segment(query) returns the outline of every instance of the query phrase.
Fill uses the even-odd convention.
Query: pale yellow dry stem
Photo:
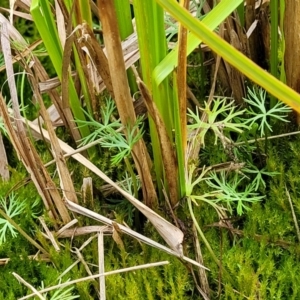
[[[80,259],[78,259],[73,263],[66,269],[61,273],[57,279],[57,280],[61,280],[68,272],[80,262]],[[97,237],[97,235],[94,235],[90,237],[81,245],[81,247],[77,250],[81,251],[88,245],[90,244],[93,239]]]
[[[74,253],[77,255],[78,259],[84,267],[86,271],[86,273],[90,276],[94,275],[93,274],[90,269],[87,263],[84,258],[84,257],[78,248],[75,247],[73,252]]]
[[[58,252],[60,251],[60,248],[55,239],[52,233],[49,229],[45,222],[43,217],[40,217],[38,218],[44,229],[46,233],[47,238],[50,240],[55,250]]]
[[[54,11],[56,16],[56,26],[58,33],[59,37],[62,47],[64,47],[66,39],[67,34],[65,30],[65,19],[61,8],[57,0],[55,0],[55,7]]]
[[[193,241],[195,251],[196,261],[201,264],[205,263],[204,262],[201,249],[200,242],[198,237],[198,233],[196,229],[195,224],[192,225]],[[208,296],[209,296],[210,292],[210,290],[206,273],[206,270],[202,268],[198,268],[198,277],[200,282],[200,286],[204,293]]]
[[[66,107],[66,108],[63,107],[60,95],[56,89],[52,89],[48,91],[49,98],[50,97],[52,101],[52,102],[61,118],[62,121],[68,130],[69,129],[74,141],[77,141],[81,139],[81,136],[78,129],[75,125],[73,116],[70,107]],[[42,82],[48,82],[49,78],[49,77],[45,70],[38,59],[34,57],[34,63],[33,67],[36,75],[39,81]],[[38,85],[39,92],[42,93],[40,90],[40,85]],[[52,82],[52,80],[49,81]]]
[[[0,96],[0,110],[6,128],[11,141],[19,157],[22,161],[43,200],[44,204],[50,215],[54,219],[59,220],[58,211],[63,220],[67,221],[69,217],[66,209],[63,204],[60,196],[51,178],[42,163],[41,160],[31,142],[27,137],[21,118],[13,72],[10,45],[6,28],[6,23],[2,24],[1,40],[8,77],[8,81],[12,99],[15,125],[16,129],[13,126],[10,119],[5,102],[1,93]]]
[[[46,262],[50,262],[51,260],[50,261],[50,256],[47,254],[41,254],[37,255],[33,255],[27,256],[27,259],[32,260],[36,260],[40,262],[41,261]],[[6,265],[10,260],[10,258],[1,258],[0,261],[0,266],[2,265]],[[24,259],[22,258],[24,257],[20,257],[20,260]]]
[[[178,245],[172,250],[146,237],[122,225],[118,224],[119,230],[134,238],[143,242],[144,243],[161,250],[167,253],[180,258],[185,261],[194,265],[200,267],[207,269],[203,266],[195,261],[183,255],[182,251]],[[79,213],[83,215],[108,225],[112,225],[114,222],[107,218],[83,207],[67,200],[66,204],[68,208],[74,212]],[[163,237],[166,241],[170,243],[171,239],[173,239],[169,230],[168,240],[164,235]],[[161,227],[159,230],[159,226],[156,226],[156,228],[161,235]],[[175,241],[177,238],[175,236]],[[157,225],[161,225],[159,224],[155,224]]]
[[[170,263],[167,261],[163,261],[161,262],[153,263],[141,265],[138,266],[121,269],[107,272],[102,274],[98,274],[86,277],[56,285],[39,291],[40,293],[44,293],[57,289],[62,288],[81,282],[92,280],[98,278],[102,276],[107,276],[126,272],[139,270],[142,269],[160,266],[162,266]],[[31,294],[20,298],[19,299],[19,300],[23,300],[28,299],[35,296],[35,294]]]
[[[290,194],[285,184],[285,189],[288,200],[290,205],[293,218],[293,219],[295,226],[296,231],[298,240],[300,243],[300,231],[297,218],[295,212],[292,201]]]
[[[56,232],[56,236],[58,236],[64,232],[64,231],[78,223],[78,220],[76,219],[71,220],[69,223],[66,224]]]
[[[99,270],[99,274],[103,274],[105,273],[104,256],[104,238],[103,231],[99,231],[101,232],[98,232],[98,260]],[[102,277],[99,277],[100,298],[100,300],[106,300],[105,285],[105,276],[100,276]]]
[[[62,233],[56,233],[57,238],[67,238],[79,236],[83,235],[87,235],[92,233],[96,233],[100,231],[103,231],[105,235],[112,235],[113,231],[112,227],[110,226],[85,226],[83,227],[78,227],[64,230]]]
[[[21,276],[14,272],[12,272],[13,276],[21,283],[31,290],[32,291],[34,296],[36,296],[40,299],[42,300],[46,300],[46,297],[45,299],[39,291],[38,291],[31,285],[21,277]]]
[[[60,179],[60,186],[62,190],[64,197],[74,202],[78,202],[76,194],[71,177],[64,158],[63,153],[61,149],[56,135],[49,116],[44,104],[43,100],[37,88],[38,85],[33,76],[30,76],[29,79],[32,83],[31,85],[33,89],[35,97],[40,105],[40,111],[43,118],[46,126],[47,126],[52,149],[52,153],[56,162],[58,174]],[[68,214],[64,212],[65,213],[61,216],[65,223],[69,222],[70,218]],[[30,73],[30,70],[27,71]]]

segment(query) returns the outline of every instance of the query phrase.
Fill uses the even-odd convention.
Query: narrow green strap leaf
[[[63,52],[62,47],[55,24],[54,20],[48,0],[32,0],[31,5],[30,11],[36,26],[39,32],[55,70],[59,79],[62,80],[62,68]],[[69,82],[69,97],[70,105],[73,114],[76,119],[84,120],[85,117],[81,109],[81,105],[73,82],[71,79]],[[88,136],[90,133],[89,128],[86,126],[79,129],[82,137]],[[88,151],[91,156],[94,153],[95,149],[89,149]]]
[[[222,57],[229,63],[270,93],[290,106],[299,112],[300,112],[300,95],[264,70],[254,63],[244,55],[226,42],[213,32],[202,22],[192,17],[189,12],[183,9],[175,2],[171,0],[157,0],[157,2],[163,6],[174,18],[178,20],[198,37],[198,38],[203,40],[212,50]]]
[[[218,5],[214,7],[210,13],[202,21],[209,29],[213,30],[229,16],[244,0],[222,0]],[[176,46],[175,49],[167,55],[159,65],[154,69],[153,73],[153,77],[157,85],[160,85],[165,78],[177,67],[178,49]],[[178,4],[173,1],[167,0],[156,0],[160,5],[173,15],[177,14],[179,17],[182,10]],[[187,47],[187,56],[201,43],[201,39],[192,32],[188,34]],[[174,13],[170,12],[172,11],[166,8],[171,7]],[[190,18],[194,18],[191,15]],[[176,20],[180,20],[180,17],[179,18]]]

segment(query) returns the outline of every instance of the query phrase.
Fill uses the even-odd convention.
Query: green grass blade
[[[203,24],[209,27],[212,31],[233,12],[244,0],[222,0],[218,5],[214,7],[212,11],[203,19]],[[178,50],[177,46],[173,51],[168,54],[164,59],[155,69],[153,73],[153,78],[158,86],[162,81],[173,72],[172,71],[177,67]],[[192,32],[188,34],[187,49],[187,55],[189,55],[202,41]],[[179,5],[173,1],[169,1],[167,0],[163,1],[157,0],[157,2],[166,8],[162,3],[169,3],[168,5],[173,7],[177,13]]]
[[[45,46],[48,51],[51,61],[59,77],[61,73],[62,59],[62,49],[57,30],[55,28],[55,23],[51,11],[50,6],[48,1],[32,0],[30,11]],[[48,50],[51,49],[51,51]]]
[[[171,128],[175,127],[175,144],[178,162],[180,193],[180,198],[185,194],[184,175],[184,155],[183,150],[181,146],[181,141],[180,118],[179,110],[178,105],[178,99],[176,91],[174,89],[173,94],[173,100],[172,104],[169,104],[169,109],[173,106],[173,122],[165,124],[173,124]],[[171,74],[178,64],[178,49],[177,47],[165,57],[159,65],[157,65],[153,72],[153,80],[154,84],[153,89],[158,91],[162,82],[166,82],[167,77]],[[203,22],[209,25],[211,29],[214,29],[236,9],[242,2],[242,0],[238,0],[234,1],[230,0],[222,0],[221,3],[214,7],[212,11],[204,18]],[[193,34],[189,32],[187,42],[187,55],[189,55],[201,42],[198,37]],[[173,1],[174,7],[175,5]]]
[[[80,0],[79,4],[80,8],[81,18],[82,16],[82,21],[87,23],[92,29],[93,27],[92,17],[91,10],[91,6],[89,1],[84,0]]]
[[[237,11],[239,18],[241,27],[243,28],[245,23],[245,14],[244,5],[244,1],[242,1],[242,3],[237,7]]]
[[[229,63],[244,74],[250,79],[255,82],[277,98],[281,100],[299,112],[300,112],[300,95],[254,63],[244,55],[222,39],[203,23],[193,18],[188,12],[184,10],[175,2],[168,0],[157,0],[157,2],[165,8],[174,18],[178,20],[204,42],[214,51],[225,59]]]
[[[133,31],[132,19],[131,18],[130,4],[129,0],[114,0],[114,5],[117,17],[119,27],[119,31],[121,39],[122,40],[126,39]]]
[[[44,0],[32,0],[30,11],[36,26],[39,32],[58,77],[61,81],[62,77],[62,56],[63,51],[62,48],[55,25],[50,6],[48,1]],[[81,109],[80,102],[73,83],[72,79],[70,77],[69,84],[70,106],[74,115],[74,118],[78,119],[85,120],[85,117]],[[82,137],[88,136],[90,134],[88,126],[84,126],[79,128]],[[95,151],[92,149],[88,149],[89,154],[91,154]]]
[[[166,80],[161,86],[153,85],[152,78],[152,73],[155,67],[163,60],[167,53],[167,46],[164,27],[164,16],[162,8],[153,0],[145,1],[134,0],[133,3],[140,53],[140,61],[143,79],[149,90],[167,128],[169,137],[172,141],[172,117],[169,93],[169,84]],[[155,126],[150,117],[149,122],[154,161],[154,165],[158,190],[161,198],[163,197],[162,192],[162,180],[164,183],[164,175],[161,152]]]

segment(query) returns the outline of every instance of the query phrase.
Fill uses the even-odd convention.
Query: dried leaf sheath
[[[183,240],[183,234],[181,230],[160,216],[140,201],[124,190],[117,184],[113,181],[105,174],[91,162],[79,153],[76,153],[71,156],[76,160],[113,187],[114,188],[142,213],[144,214],[146,218],[150,221],[157,230],[162,237],[171,248],[181,255],[181,244]],[[47,141],[51,140],[50,139],[49,134],[45,129],[40,128],[32,122],[26,121],[31,130],[37,134],[42,134]],[[58,139],[61,148],[64,153],[74,153],[74,150],[73,148],[61,140]],[[24,118],[21,118],[22,122],[25,122]],[[71,201],[67,201],[68,205],[70,205]],[[74,204],[76,208],[78,204]]]
[[[46,208],[49,212],[52,218],[58,220],[61,218],[64,222],[69,222],[70,218],[67,210],[58,192],[56,187],[44,166],[34,147],[28,138],[25,131],[24,126],[21,120],[21,116],[19,108],[17,93],[12,65],[10,44],[7,31],[6,24],[2,22],[1,41],[2,49],[4,56],[10,91],[13,105],[15,125],[16,129],[12,125],[3,96],[0,93],[0,110],[11,141],[20,159],[21,159],[30,175],[39,193],[42,198]]]
[[[170,140],[167,132],[166,127],[152,98],[145,84],[138,78],[138,85],[146,105],[148,111],[154,121],[159,139],[165,173],[168,185],[168,190],[170,195],[170,199],[173,209],[178,203],[178,169],[177,162],[172,144]]]
[[[103,29],[104,40],[106,49],[111,80],[112,80],[112,85],[114,92],[116,104],[120,117],[121,121],[124,126],[134,124],[136,119],[132,99],[130,94],[125,66],[119,33],[113,3],[112,1],[98,0],[98,6]],[[144,201],[150,207],[157,206],[157,198],[152,179],[146,155],[147,151],[143,141],[139,140],[133,147],[133,156],[138,172],[142,181],[142,186]]]

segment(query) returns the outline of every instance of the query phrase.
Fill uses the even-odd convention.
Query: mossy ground
[[[279,172],[275,177],[265,177],[266,188],[259,190],[266,196],[264,200],[251,206],[251,211],[246,212],[242,217],[232,217],[230,221],[235,229],[241,230],[239,235],[227,229],[209,226],[219,221],[215,211],[209,206],[202,204],[194,210],[196,217],[202,227],[205,235],[222,264],[225,271],[221,272],[201,241],[201,245],[205,265],[211,270],[207,273],[211,290],[211,299],[300,299],[299,259],[300,247],[290,206],[286,193],[285,186],[289,192],[294,206],[296,217],[300,218],[299,185],[300,137],[287,137],[268,142],[267,153],[263,142],[258,150],[263,153],[263,160],[267,170]],[[185,266],[178,260],[160,251],[139,243],[123,235],[124,250],[119,249],[111,237],[105,237],[105,269],[109,271],[137,265],[166,260],[170,261],[169,265],[110,276],[106,277],[106,289],[107,299],[177,299],[201,299],[195,288],[192,277]],[[52,247],[48,249],[52,254],[51,262],[29,260],[27,257],[36,253],[36,249],[19,235],[15,239],[8,235],[5,243],[0,246],[0,258],[10,258],[9,264],[0,266],[0,300],[14,300],[29,293],[29,289],[20,284],[11,273],[15,272],[36,288],[58,284],[57,278],[78,258],[71,249],[80,247],[87,237],[61,240],[61,250],[58,254]],[[25,213],[15,219],[27,233],[36,238],[41,227],[38,221],[31,217],[33,211],[37,216],[43,213],[42,203],[32,209],[31,205],[39,196],[31,182],[14,191],[18,198],[27,203]],[[134,226],[132,208],[126,201],[121,199],[121,204],[114,206],[100,195],[96,195],[96,209],[99,213],[108,214],[118,219],[123,219]],[[23,182],[27,175],[10,146],[7,146],[12,177],[9,183],[0,182],[0,197],[4,197],[18,184]],[[199,73],[194,67],[188,70],[188,83],[199,100],[208,94],[210,87],[208,70]],[[215,146],[209,142],[201,155],[201,160],[208,166],[228,160],[221,145]],[[73,292],[82,299],[97,299],[98,284],[95,280],[75,285]],[[95,238],[82,252],[92,271],[97,274],[98,253],[97,242]],[[103,151],[98,166],[110,177],[117,180],[121,169],[112,168],[110,161],[111,153]],[[68,163],[77,192],[79,191],[83,177],[92,175],[86,169],[76,166],[70,158]],[[20,32],[28,39],[37,40],[38,33],[32,23],[20,20]],[[85,268],[79,263],[63,276],[62,281],[77,279],[88,275]],[[189,229],[192,223],[184,199],[178,209],[179,218]],[[191,236],[186,234],[184,247],[187,256],[194,257],[194,253]],[[150,225],[146,224],[142,230],[146,236],[161,241],[158,235]],[[30,111],[36,110],[31,102],[30,88],[21,90],[17,87],[24,96],[26,104],[31,105]],[[44,65],[49,75],[54,73],[49,59],[45,58]],[[199,64],[199,55],[195,54],[190,57],[190,64]],[[91,225],[97,222],[78,217],[81,224]],[[103,182],[93,176],[94,183],[98,189]],[[40,154],[46,152],[42,142]],[[59,128],[58,135],[66,134]],[[49,158],[47,154],[43,154],[46,162]],[[284,127],[283,132],[292,131]],[[6,81],[5,76],[0,83]],[[8,85],[4,85],[4,93]],[[54,166],[50,171],[55,172]]]
[[[208,226],[219,221],[213,208],[203,204],[195,209],[195,213],[213,249],[222,263],[225,272],[221,272],[211,258],[204,245],[202,247],[205,265],[210,269],[208,275],[211,291],[211,299],[299,299],[300,295],[299,262],[300,248],[290,205],[286,194],[285,185],[288,190],[294,206],[296,216],[300,216],[300,206],[298,202],[299,188],[299,153],[300,139],[296,137],[287,137],[268,143],[266,166],[267,170],[279,172],[276,176],[265,178],[266,187],[260,191],[266,195],[264,200],[252,205],[251,209],[241,217],[232,217],[231,224],[241,232],[237,234],[225,229]],[[125,248],[120,250],[111,237],[105,237],[105,267],[107,271],[153,262],[165,260],[170,261],[170,265],[109,276],[106,279],[107,299],[201,299],[194,287],[192,277],[180,261],[148,246],[142,245],[128,237],[122,236]],[[6,265],[0,267],[0,299],[16,299],[28,293],[28,289],[17,282],[11,273],[16,272],[35,287],[40,287],[43,281],[46,286],[57,284],[57,277],[78,258],[70,251],[71,247],[80,247],[86,238],[77,238],[72,241],[68,240],[60,241],[64,246],[59,254],[49,247],[53,256],[52,263],[28,260],[26,257],[37,251],[19,235],[15,238],[9,236],[0,249],[0,258],[8,257],[12,260]],[[31,213],[30,205],[28,205],[27,213],[17,218],[18,222],[25,231],[33,236],[40,229],[37,221],[30,217]],[[95,281],[76,285],[74,293],[80,295],[80,299],[95,299],[98,286]],[[97,244],[96,239],[83,250],[84,258],[91,264],[91,270],[97,273]],[[31,182],[15,192],[18,197],[29,203],[33,203],[38,196]],[[25,177],[25,172],[17,168],[12,173],[11,183],[1,183],[1,194],[2,198],[19,181]],[[79,263],[63,277],[63,281],[88,276],[83,266]],[[193,257],[192,238],[187,235],[185,239],[185,249],[188,255]],[[143,230],[146,235],[157,240],[158,236],[148,223]],[[115,215],[126,219],[122,206],[115,206]],[[182,199],[180,210],[183,218],[186,204]],[[191,222],[187,214],[183,221],[188,227]],[[97,205],[100,213],[102,205]],[[104,199],[97,199],[103,204]],[[89,222],[91,224],[95,224],[94,220]]]

